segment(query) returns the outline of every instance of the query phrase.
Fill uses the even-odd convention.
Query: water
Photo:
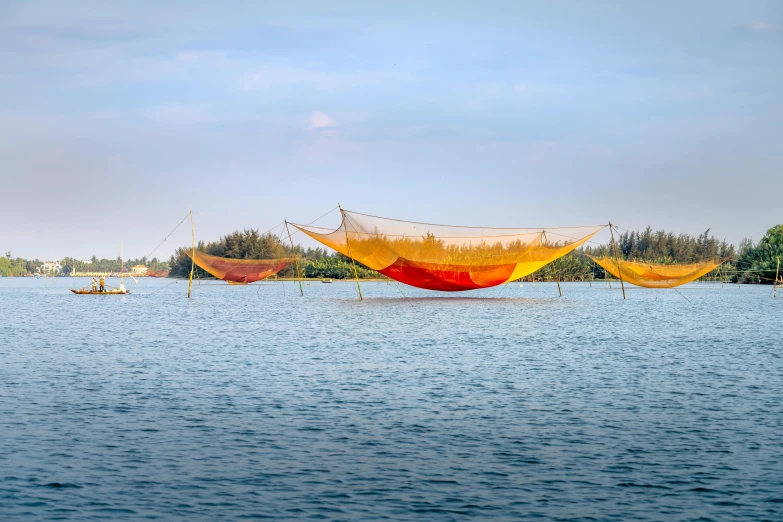
[[[783,299],[771,299],[771,287],[696,285],[676,291],[631,289],[627,301],[604,284],[565,284],[562,299],[553,284],[515,285],[462,295],[429,293],[384,283],[364,283],[365,302],[357,301],[355,285],[311,283],[300,297],[295,282],[245,287],[203,286],[187,301],[184,283],[143,279],[129,296],[73,296],[66,289],[88,281],[62,280],[0,279],[0,520],[96,520],[105,519],[234,520],[243,518],[369,520],[555,519],[560,520],[783,520],[783,367],[781,333]]]

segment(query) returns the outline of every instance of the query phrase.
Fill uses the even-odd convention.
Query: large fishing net
[[[255,282],[269,277],[275,274],[292,262],[294,258],[265,259],[267,260],[253,259],[237,259],[220,257],[196,251],[194,255],[188,254],[198,266],[215,277],[234,284],[243,284]]]
[[[577,248],[601,230],[604,226],[539,229],[518,229],[446,226],[382,218],[343,210],[341,227],[332,231],[319,227],[291,224],[321,243],[395,280],[419,288],[444,291],[460,291],[491,287],[526,276]]]
[[[591,257],[596,263],[614,276],[634,285],[650,288],[671,288],[691,282],[711,272],[721,265],[726,260],[714,258],[700,262],[688,264],[664,264],[644,262],[637,262],[620,260],[618,267],[618,262],[610,257],[595,258]]]

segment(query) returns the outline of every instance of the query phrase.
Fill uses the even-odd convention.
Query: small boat
[[[325,279],[321,281],[323,282],[321,283],[332,283],[332,279]]]
[[[123,270],[124,261],[121,253],[120,262],[120,270],[116,275],[120,280],[120,286],[112,289],[106,288],[102,291],[90,285],[86,286],[81,289],[70,289],[72,293],[79,295],[125,295],[130,294],[130,291],[125,288],[124,281],[124,277],[130,277],[134,282],[139,283],[130,273],[125,273]],[[110,274],[110,276],[115,276],[115,274]]]
[[[116,288],[114,289],[106,290],[102,292],[98,290],[94,291],[90,289],[70,289],[74,294],[83,295],[123,295],[130,294],[130,291],[124,288]]]

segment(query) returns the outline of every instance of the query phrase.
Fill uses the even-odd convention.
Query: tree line
[[[119,256],[115,259],[98,259],[95,255],[89,260],[81,260],[71,257],[64,257],[58,261],[62,269],[61,275],[69,275],[73,272],[88,272],[119,273],[122,266],[122,272],[130,272],[133,267],[140,264],[156,270],[168,270],[168,263],[155,258],[149,260],[145,257],[134,259],[122,260]],[[31,275],[35,274],[44,263],[38,259],[28,260],[20,257],[14,258],[9,250],[0,260],[0,276],[9,277]]]

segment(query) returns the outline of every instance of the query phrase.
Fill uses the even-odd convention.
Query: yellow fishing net
[[[458,291],[491,287],[529,275],[581,245],[601,230],[604,226],[543,229],[517,229],[445,226],[383,218],[342,210],[342,226],[332,231],[318,227],[291,224],[319,242],[393,279],[412,286],[433,290]]]
[[[188,256],[193,258],[194,262],[201,268],[217,278],[233,284],[245,284],[259,281],[277,273],[294,260],[292,258],[270,259],[263,260],[259,259],[237,259],[220,257],[196,251],[194,256],[187,252]]]
[[[670,265],[645,262],[619,261],[619,269],[617,262],[612,257],[590,258],[614,276],[619,278],[622,276],[623,281],[639,286],[650,288],[671,288],[691,282],[705,275],[719,267],[726,260],[715,258],[696,263],[686,264],[674,264]]]

